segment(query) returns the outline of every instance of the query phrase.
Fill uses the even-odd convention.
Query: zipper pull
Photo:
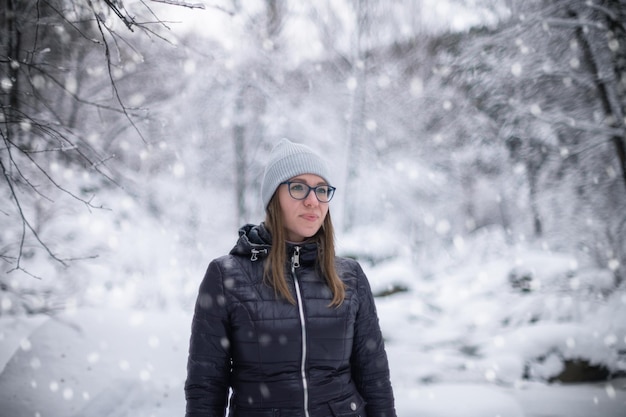
[[[300,266],[300,246],[295,246],[293,255],[292,256],[292,269],[299,268]]]
[[[254,249],[251,249],[251,254],[252,254],[250,259],[251,261],[255,261],[258,260],[258,254],[263,253],[263,254],[267,254],[267,249],[258,250]]]

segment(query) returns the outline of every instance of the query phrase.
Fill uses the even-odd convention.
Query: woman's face
[[[287,240],[296,243],[301,242],[315,235],[323,223],[329,209],[328,204],[319,202],[312,189],[304,200],[297,200],[291,197],[288,189],[288,185],[283,184],[278,187],[278,196]],[[295,182],[301,182],[311,187],[327,184],[321,177],[311,174],[304,174],[292,178],[288,181]]]

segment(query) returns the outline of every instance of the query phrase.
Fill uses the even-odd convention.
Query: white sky
[[[390,8],[389,13],[393,13],[396,20],[400,21],[400,33],[411,37],[420,31],[437,30],[448,28],[454,31],[463,31],[481,23],[494,24],[499,16],[506,16],[507,10],[490,8],[482,2],[468,0],[464,2],[465,6],[461,6],[459,2],[444,0],[423,0],[416,3],[409,2]],[[221,0],[198,0],[189,2],[195,5],[203,5],[205,9],[183,7],[157,3],[152,6],[160,18],[173,22],[171,26],[174,33],[183,33],[188,30],[196,30],[224,44],[227,49],[235,47],[234,43],[243,36],[246,15],[233,14],[232,2]],[[307,16],[311,7],[309,3],[300,3],[292,1],[289,8],[290,18],[283,29],[285,38],[290,41],[296,62],[302,59],[314,58],[324,51],[316,37],[316,29]],[[342,7],[342,2],[319,2],[315,7],[323,14],[325,9],[332,7],[333,13],[345,16],[343,24],[349,34],[352,18],[347,16],[349,12],[348,7]],[[253,14],[263,7],[263,0],[248,0],[239,3],[245,6],[247,15]],[[349,48],[349,40],[337,40],[339,48]],[[482,3],[483,7],[478,6]]]

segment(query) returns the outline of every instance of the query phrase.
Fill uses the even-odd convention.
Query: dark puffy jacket
[[[269,252],[271,237],[262,224],[258,226],[246,225],[240,231],[240,238],[230,254],[212,261],[201,284],[193,318],[185,389],[187,404],[186,417],[223,417],[229,405],[229,417],[395,417],[394,402],[389,376],[388,363],[372,294],[366,277],[356,261],[337,257],[337,272],[346,285],[346,298],[339,307],[329,306],[333,294],[315,268],[317,244],[288,245],[289,271],[287,275],[297,306],[277,297],[274,290],[263,281],[263,257]],[[228,406],[229,389],[233,390]]]

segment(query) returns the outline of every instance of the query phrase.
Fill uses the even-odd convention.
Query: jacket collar
[[[243,225],[239,230],[239,237],[234,247],[231,249],[230,254],[248,257],[255,259],[263,258],[267,256],[272,245],[272,238],[264,223],[258,225],[250,224]],[[294,243],[288,242],[286,246],[288,260],[294,252],[296,246],[300,247],[300,259],[304,264],[314,263],[317,257],[317,243],[311,241],[300,243]]]

